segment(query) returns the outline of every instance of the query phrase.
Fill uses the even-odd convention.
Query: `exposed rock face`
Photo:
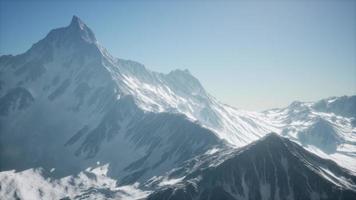
[[[93,33],[78,17],[74,16],[69,26],[52,30],[46,37],[35,44],[26,53],[15,56],[0,56],[0,63],[0,162],[0,170],[23,170],[40,167],[47,169],[56,168],[52,176],[61,177],[76,174],[90,167],[95,166],[97,162],[110,164],[107,174],[118,179],[120,184],[125,184],[146,179],[179,166],[182,162],[200,154],[215,146],[220,146],[224,143],[212,132],[178,112],[166,112],[159,107],[159,103],[145,99],[147,94],[157,101],[163,102],[161,93],[140,86],[149,84],[164,88],[164,92],[172,91],[186,95],[191,92],[198,91],[205,95],[204,90],[197,80],[187,72],[176,72],[166,75],[149,71],[139,63],[113,58],[97,41]],[[188,88],[180,88],[188,81],[192,81]],[[157,108],[161,112],[154,112]],[[169,106],[165,103],[167,111]]]
[[[178,183],[164,188],[150,195],[147,199],[152,200],[170,199],[175,200],[204,200],[229,199],[233,200],[252,199],[333,199],[352,199],[356,198],[356,176],[350,175],[348,170],[341,168],[335,163],[329,160],[322,159],[308,152],[298,145],[290,141],[275,134],[270,134],[258,141],[239,150],[218,152],[210,157],[199,159],[195,159],[195,164],[189,163],[188,166],[199,166],[192,168],[190,167],[182,169],[188,169],[189,173]],[[184,170],[180,169],[175,171],[170,174],[170,178],[179,176]],[[216,160],[223,159],[217,162]]]
[[[35,44],[24,54],[13,56],[0,56],[0,181],[0,197],[15,199],[26,196],[28,189],[38,199],[83,198],[93,195],[92,199],[107,198],[145,197],[153,190],[157,191],[149,199],[168,199],[167,195],[174,199],[277,199],[311,199],[339,197],[343,199],[354,198],[355,178],[351,174],[331,161],[324,160],[309,153],[305,149],[321,156],[332,159],[356,173],[355,97],[338,97],[326,99],[315,103],[295,102],[286,108],[274,109],[263,112],[252,112],[234,108],[220,102],[210,95],[193,75],[187,70],[175,70],[166,74],[151,71],[141,64],[133,61],[114,58],[100,45],[92,31],[75,15],[69,26],[51,30],[46,37]],[[275,135],[271,135],[245,148],[239,149],[261,138],[273,130],[301,145],[306,149]],[[129,195],[130,189],[139,195]],[[127,184],[133,184],[126,188],[118,187]]]

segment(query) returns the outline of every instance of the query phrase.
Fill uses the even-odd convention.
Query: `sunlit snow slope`
[[[95,200],[102,199],[115,199],[132,200],[144,198],[151,192],[149,191],[143,191],[138,188],[138,184],[118,187],[116,184],[116,180],[111,179],[107,177],[107,165],[87,169],[75,176],[69,176],[58,179],[54,179],[50,177],[51,171],[56,170],[46,171],[43,169],[29,169],[21,172],[7,171],[0,172],[0,186],[1,184],[0,195],[1,199],[24,199],[28,200],[51,199],[91,199]]]
[[[272,109],[264,112],[265,115],[279,127],[280,134],[297,142],[307,149],[322,157],[332,159],[341,165],[350,169],[356,173],[356,96],[344,96],[342,97],[334,97],[314,102],[294,102],[286,108],[278,109]]]
[[[0,56],[0,170],[23,170],[40,167],[47,169],[56,168],[53,175],[62,177],[78,173],[99,162],[109,164],[108,175],[117,178],[122,185],[146,179],[178,166],[184,161],[224,143],[210,130],[205,128],[178,112],[163,112],[163,108],[168,111],[175,105],[172,101],[184,101],[183,96],[192,91],[204,93],[198,81],[190,75],[179,71],[166,75],[150,72],[138,63],[114,58],[98,43],[93,33],[79,18],[74,16],[69,26],[52,30],[46,37],[35,44],[24,54],[13,56]],[[191,85],[185,80],[179,81],[182,77],[191,81]]]
[[[115,115],[106,113],[107,110],[122,106],[129,100],[120,101],[128,96],[132,99],[131,109],[127,109],[128,114],[138,110],[143,113],[171,113],[184,114],[189,120],[209,129],[218,137],[237,147],[243,146],[273,131],[301,142],[309,149],[317,153],[324,154],[335,160],[344,159],[352,169],[356,167],[352,165],[355,149],[355,97],[344,97],[325,100],[315,103],[294,103],[285,109],[274,109],[261,113],[242,110],[223,104],[207,93],[199,81],[186,70],[176,70],[166,74],[159,73],[148,70],[142,64],[132,61],[114,58],[97,41],[93,33],[78,17],[74,16],[70,25],[66,27],[53,30],[42,40],[35,44],[26,53],[16,56],[4,56],[0,57],[1,71],[0,88],[1,102],[0,110],[3,133],[15,132],[11,137],[22,137],[23,132],[30,130],[38,135],[42,132],[59,132],[70,141],[64,142],[67,146],[75,146],[86,135],[92,137],[82,142],[83,145],[76,150],[76,154],[86,153],[88,157],[93,157],[99,150],[101,141],[112,135],[113,130],[108,130],[99,136],[88,133],[104,129],[104,125],[100,120]],[[127,119],[122,119],[118,125],[112,125],[122,129],[129,123]],[[94,137],[102,138],[95,141],[95,145],[91,145],[90,141]],[[42,123],[41,127],[31,125]],[[124,117],[127,113],[121,113]],[[322,136],[322,140],[317,139]]]
[[[14,56],[8,55],[0,56],[0,166],[2,182],[12,180],[11,185],[15,185],[22,180],[22,176],[36,179],[43,176],[37,169],[42,168],[46,172],[56,168],[49,176],[64,181],[77,174],[79,176],[99,163],[107,169],[106,176],[118,181],[119,185],[133,184],[137,181],[142,182],[161,175],[200,155],[209,154],[227,147],[235,148],[245,146],[271,132],[275,132],[292,140],[321,157],[332,159],[340,165],[356,172],[356,119],[356,97],[337,97],[309,103],[295,102],[285,108],[268,110],[264,112],[251,112],[225,105],[210,95],[188,70],[176,70],[166,74],[151,71],[141,64],[134,61],[115,58],[98,42],[94,34],[78,17],[74,16],[69,26],[51,30],[46,37],[35,44],[23,54]],[[41,185],[54,185],[53,181],[39,179]],[[9,195],[16,196],[24,193],[11,188]],[[72,197],[83,194],[82,190],[71,192]],[[52,192],[61,196],[63,186]],[[161,185],[168,184],[164,180]]]

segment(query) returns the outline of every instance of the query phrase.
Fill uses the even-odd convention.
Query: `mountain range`
[[[4,55],[0,57],[0,197],[7,199],[205,199],[354,199],[356,195],[356,96],[333,97],[314,102],[294,102],[285,108],[272,109],[261,112],[255,112],[238,109],[222,103],[208,93],[196,78],[187,70],[175,70],[167,74],[151,71],[138,62],[115,58],[98,42],[92,30],[74,15],[68,26],[50,31],[46,37],[33,45],[27,52],[16,56]]]

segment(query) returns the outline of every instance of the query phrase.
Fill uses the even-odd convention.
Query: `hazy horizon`
[[[190,2],[164,2],[160,1],[144,2],[120,2],[108,1],[105,6],[97,2],[56,2],[36,1],[32,2],[0,1],[0,29],[0,55],[9,54],[21,54],[30,48],[32,44],[40,40],[52,29],[69,25],[72,15],[78,15],[94,32],[98,40],[115,57],[137,61],[145,65],[148,69],[165,73],[175,69],[187,69],[198,78],[208,92],[224,103],[240,108],[252,110],[260,110],[289,105],[293,100],[311,101],[332,96],[353,95],[356,91],[356,1],[299,2],[293,1],[267,3],[258,1],[248,2],[204,2],[200,1]]]

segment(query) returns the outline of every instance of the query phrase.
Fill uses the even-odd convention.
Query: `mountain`
[[[297,102],[284,109],[276,109],[261,113],[242,110],[223,104],[207,93],[198,80],[187,70],[176,70],[166,74],[159,73],[148,70],[142,64],[132,61],[115,58],[109,54],[107,50],[99,44],[94,34],[78,17],[74,16],[69,26],[52,30],[46,37],[35,44],[26,53],[15,56],[0,56],[0,107],[2,136],[4,141],[2,158],[6,156],[7,152],[31,152],[35,154],[32,143],[29,148],[12,150],[14,146],[22,146],[16,136],[24,140],[24,135],[40,143],[36,137],[49,137],[63,144],[47,144],[51,147],[67,144],[65,149],[60,151],[66,153],[63,157],[67,158],[69,153],[93,158],[99,151],[102,142],[109,139],[115,130],[105,130],[112,133],[102,133],[92,148],[88,146],[88,140],[93,140],[89,133],[103,128],[102,120],[112,114],[108,114],[113,108],[124,104],[119,101],[131,101],[130,105],[135,112],[160,114],[165,113],[185,115],[188,120],[208,129],[218,138],[236,147],[244,146],[262,137],[269,132],[281,133],[297,141],[301,141],[305,144],[311,144],[319,150],[329,158],[337,160],[341,157],[351,163],[355,153],[354,120],[352,113],[352,109],[355,104],[355,97],[344,97],[331,99],[312,104]],[[302,132],[309,128],[317,127],[313,139],[318,138],[317,134],[325,134],[317,128],[329,126],[330,141],[315,145],[309,135]],[[16,160],[24,160],[16,158],[15,161],[6,161],[10,165],[17,165]],[[89,164],[85,164],[79,169],[85,169]],[[334,152],[338,156],[329,156]],[[73,158],[73,162],[77,163],[77,158]],[[24,133],[31,129],[31,134]],[[42,162],[49,162],[47,158]],[[9,155],[10,159],[16,157]],[[122,123],[119,119],[116,123]],[[122,100],[128,98],[132,100]],[[50,165],[54,165],[51,160]]]
[[[302,146],[307,151],[313,153],[315,160],[330,159],[349,171],[343,173],[344,169],[335,165],[332,172],[352,179],[356,171],[355,96],[335,97],[315,102],[294,102],[286,108],[273,109],[262,112],[253,112],[235,108],[222,103],[210,95],[193,75],[187,70],[175,70],[167,74],[151,71],[141,64],[134,61],[115,58],[99,43],[91,29],[75,15],[68,26],[50,31],[45,38],[34,44],[29,50],[21,55],[0,55],[0,195],[15,199],[27,196],[25,191],[29,190],[34,199],[60,198],[130,198],[140,198],[167,185],[178,181],[183,177],[187,178],[191,172],[194,161],[209,163],[214,161],[224,163],[247,145],[264,137],[268,132],[275,132]],[[180,177],[172,180],[163,175],[177,169],[184,169]],[[314,168],[319,168],[319,164],[332,161],[312,162]],[[310,168],[300,167],[301,172],[309,173]],[[32,180],[38,180],[31,188]],[[197,170],[204,169],[198,164]],[[260,151],[250,151],[257,155]],[[65,195],[70,189],[70,194]]]
[[[0,56],[0,78],[1,82],[0,99],[0,170],[22,170],[41,167],[47,170],[55,168],[51,176],[63,177],[81,172],[89,167],[95,166],[97,162],[104,164],[109,163],[108,175],[119,179],[121,184],[132,183],[138,180],[144,180],[156,174],[161,173],[177,166],[182,162],[224,143],[216,134],[178,112],[164,112],[161,107],[169,108],[168,103],[159,98],[165,95],[173,101],[185,101],[181,96],[195,92],[205,96],[205,93],[197,80],[187,72],[176,71],[166,75],[151,72],[139,63],[114,58],[98,43],[93,33],[78,17],[74,16],[69,26],[52,30],[46,37],[35,44],[26,53],[15,56]],[[148,83],[158,86],[152,89]],[[161,101],[162,105],[152,103]],[[145,98],[149,95],[152,99]]]
[[[172,172],[167,177],[163,178],[167,184],[159,190],[151,194],[148,198],[150,200],[159,200],[163,199],[178,200],[207,200],[224,199],[228,200],[257,199],[356,199],[356,176],[349,174],[348,170],[341,168],[333,161],[322,159],[311,153],[305,150],[297,144],[290,141],[275,134],[270,134],[256,142],[237,150],[219,151],[209,156],[205,156],[191,161],[186,164],[187,167],[183,167]]]
[[[91,199],[95,200],[102,199],[120,199],[131,200],[145,198],[151,191],[143,191],[138,188],[138,184],[129,185],[120,187],[116,185],[116,180],[112,179],[107,176],[108,166],[104,165],[86,169],[78,174],[60,178],[61,179],[55,179],[51,178],[51,171],[47,171],[41,168],[35,169],[29,169],[20,172],[10,171],[6,171],[0,172],[0,195],[1,199],[26,199],[30,200],[47,199],[61,199],[65,200],[72,199]]]
[[[333,97],[326,99],[321,100],[313,104],[313,108],[318,111],[328,113],[333,113],[333,114],[345,117],[351,117],[355,118],[356,116],[356,96],[343,96],[341,97]]]
[[[310,151],[322,157],[333,160],[344,167],[356,172],[356,138],[355,109],[353,109],[356,105],[356,96],[345,96],[341,97],[334,97],[314,102],[305,102],[295,101],[285,108],[267,110],[263,112],[274,124],[278,124],[279,128],[279,132],[278,133],[298,143]]]
[[[0,172],[0,196],[6,199],[136,199],[159,200],[163,199],[178,200],[202,199],[206,200],[229,199],[233,200],[256,199],[354,199],[356,195],[356,176],[346,169],[339,166],[333,161],[321,158],[303,148],[299,145],[274,133],[271,133],[257,141],[238,149],[225,147],[213,149],[187,161],[180,167],[174,169],[162,176],[155,176],[143,184],[136,183],[132,185],[117,186],[116,181],[108,177],[108,165],[99,165],[86,169],[78,174],[56,179],[50,178],[53,170],[49,171],[42,169],[30,169],[20,172],[8,171]]]

